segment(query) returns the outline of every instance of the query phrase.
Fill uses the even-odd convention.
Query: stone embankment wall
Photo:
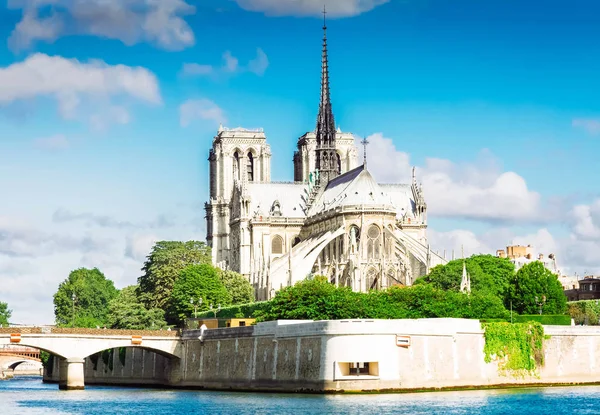
[[[510,384],[600,383],[600,327],[545,327],[546,334],[551,336],[545,343],[545,365],[535,374],[517,377],[500,373],[497,362],[485,363],[483,332],[478,321],[455,319],[424,319],[420,320],[374,320],[299,322],[285,321],[264,323],[249,327],[206,330],[202,336],[200,330],[184,331],[182,336],[183,350],[182,360],[128,347],[124,366],[117,352],[113,353],[111,365],[98,358],[95,371],[91,359],[85,359],[85,383],[126,384],[218,389],[294,391],[372,391],[465,387],[485,387]],[[58,381],[59,364],[55,363],[51,376],[47,372],[46,379]],[[357,373],[350,368],[357,362],[362,369]]]

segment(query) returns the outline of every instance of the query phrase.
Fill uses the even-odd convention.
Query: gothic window
[[[371,225],[367,232],[367,255],[369,259],[374,259],[380,257],[380,248],[381,240],[380,242],[381,231],[379,227],[375,225]]]
[[[377,289],[378,285],[377,268],[376,270],[374,267],[370,267],[367,273],[366,284],[366,291]]]
[[[248,181],[254,181],[254,161],[253,154],[249,151],[247,158],[247,173]]]
[[[349,252],[350,254],[354,254],[358,252],[360,241],[360,229],[356,226],[354,225],[350,227],[348,235],[349,239],[348,245],[349,247]]]
[[[274,254],[283,254],[283,239],[281,236],[277,235],[273,237],[271,245],[271,253]]]
[[[239,153],[236,151],[233,156],[233,176],[235,180],[240,180],[240,162]]]
[[[339,154],[337,153],[336,152],[337,168],[337,172],[338,174],[341,173],[341,158]]]

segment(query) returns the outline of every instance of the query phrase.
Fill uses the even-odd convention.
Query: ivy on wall
[[[523,377],[527,375],[539,376],[538,370],[544,363],[544,353],[543,349],[545,336],[543,326],[537,322],[518,323],[514,324],[501,322],[483,323],[485,343],[484,350],[486,364],[494,361],[498,361],[498,369],[501,374],[517,377]]]

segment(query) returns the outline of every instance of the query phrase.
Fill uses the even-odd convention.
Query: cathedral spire
[[[340,161],[336,151],[336,132],[334,119],[331,102],[329,78],[327,39],[326,11],[325,6],[323,11],[324,19],[324,24],[323,29],[324,33],[323,40],[321,77],[321,90],[319,110],[317,119],[316,134],[317,147],[316,152],[317,169],[319,170],[320,184],[326,185],[327,182],[340,174]]]

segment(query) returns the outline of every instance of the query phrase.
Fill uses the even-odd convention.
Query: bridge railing
[[[172,330],[126,330],[114,329],[92,328],[63,328],[43,326],[44,327],[18,327],[0,328],[0,334],[56,334],[79,335],[115,336],[122,335],[127,336],[134,335],[146,337],[179,337],[181,333],[180,329]]]

